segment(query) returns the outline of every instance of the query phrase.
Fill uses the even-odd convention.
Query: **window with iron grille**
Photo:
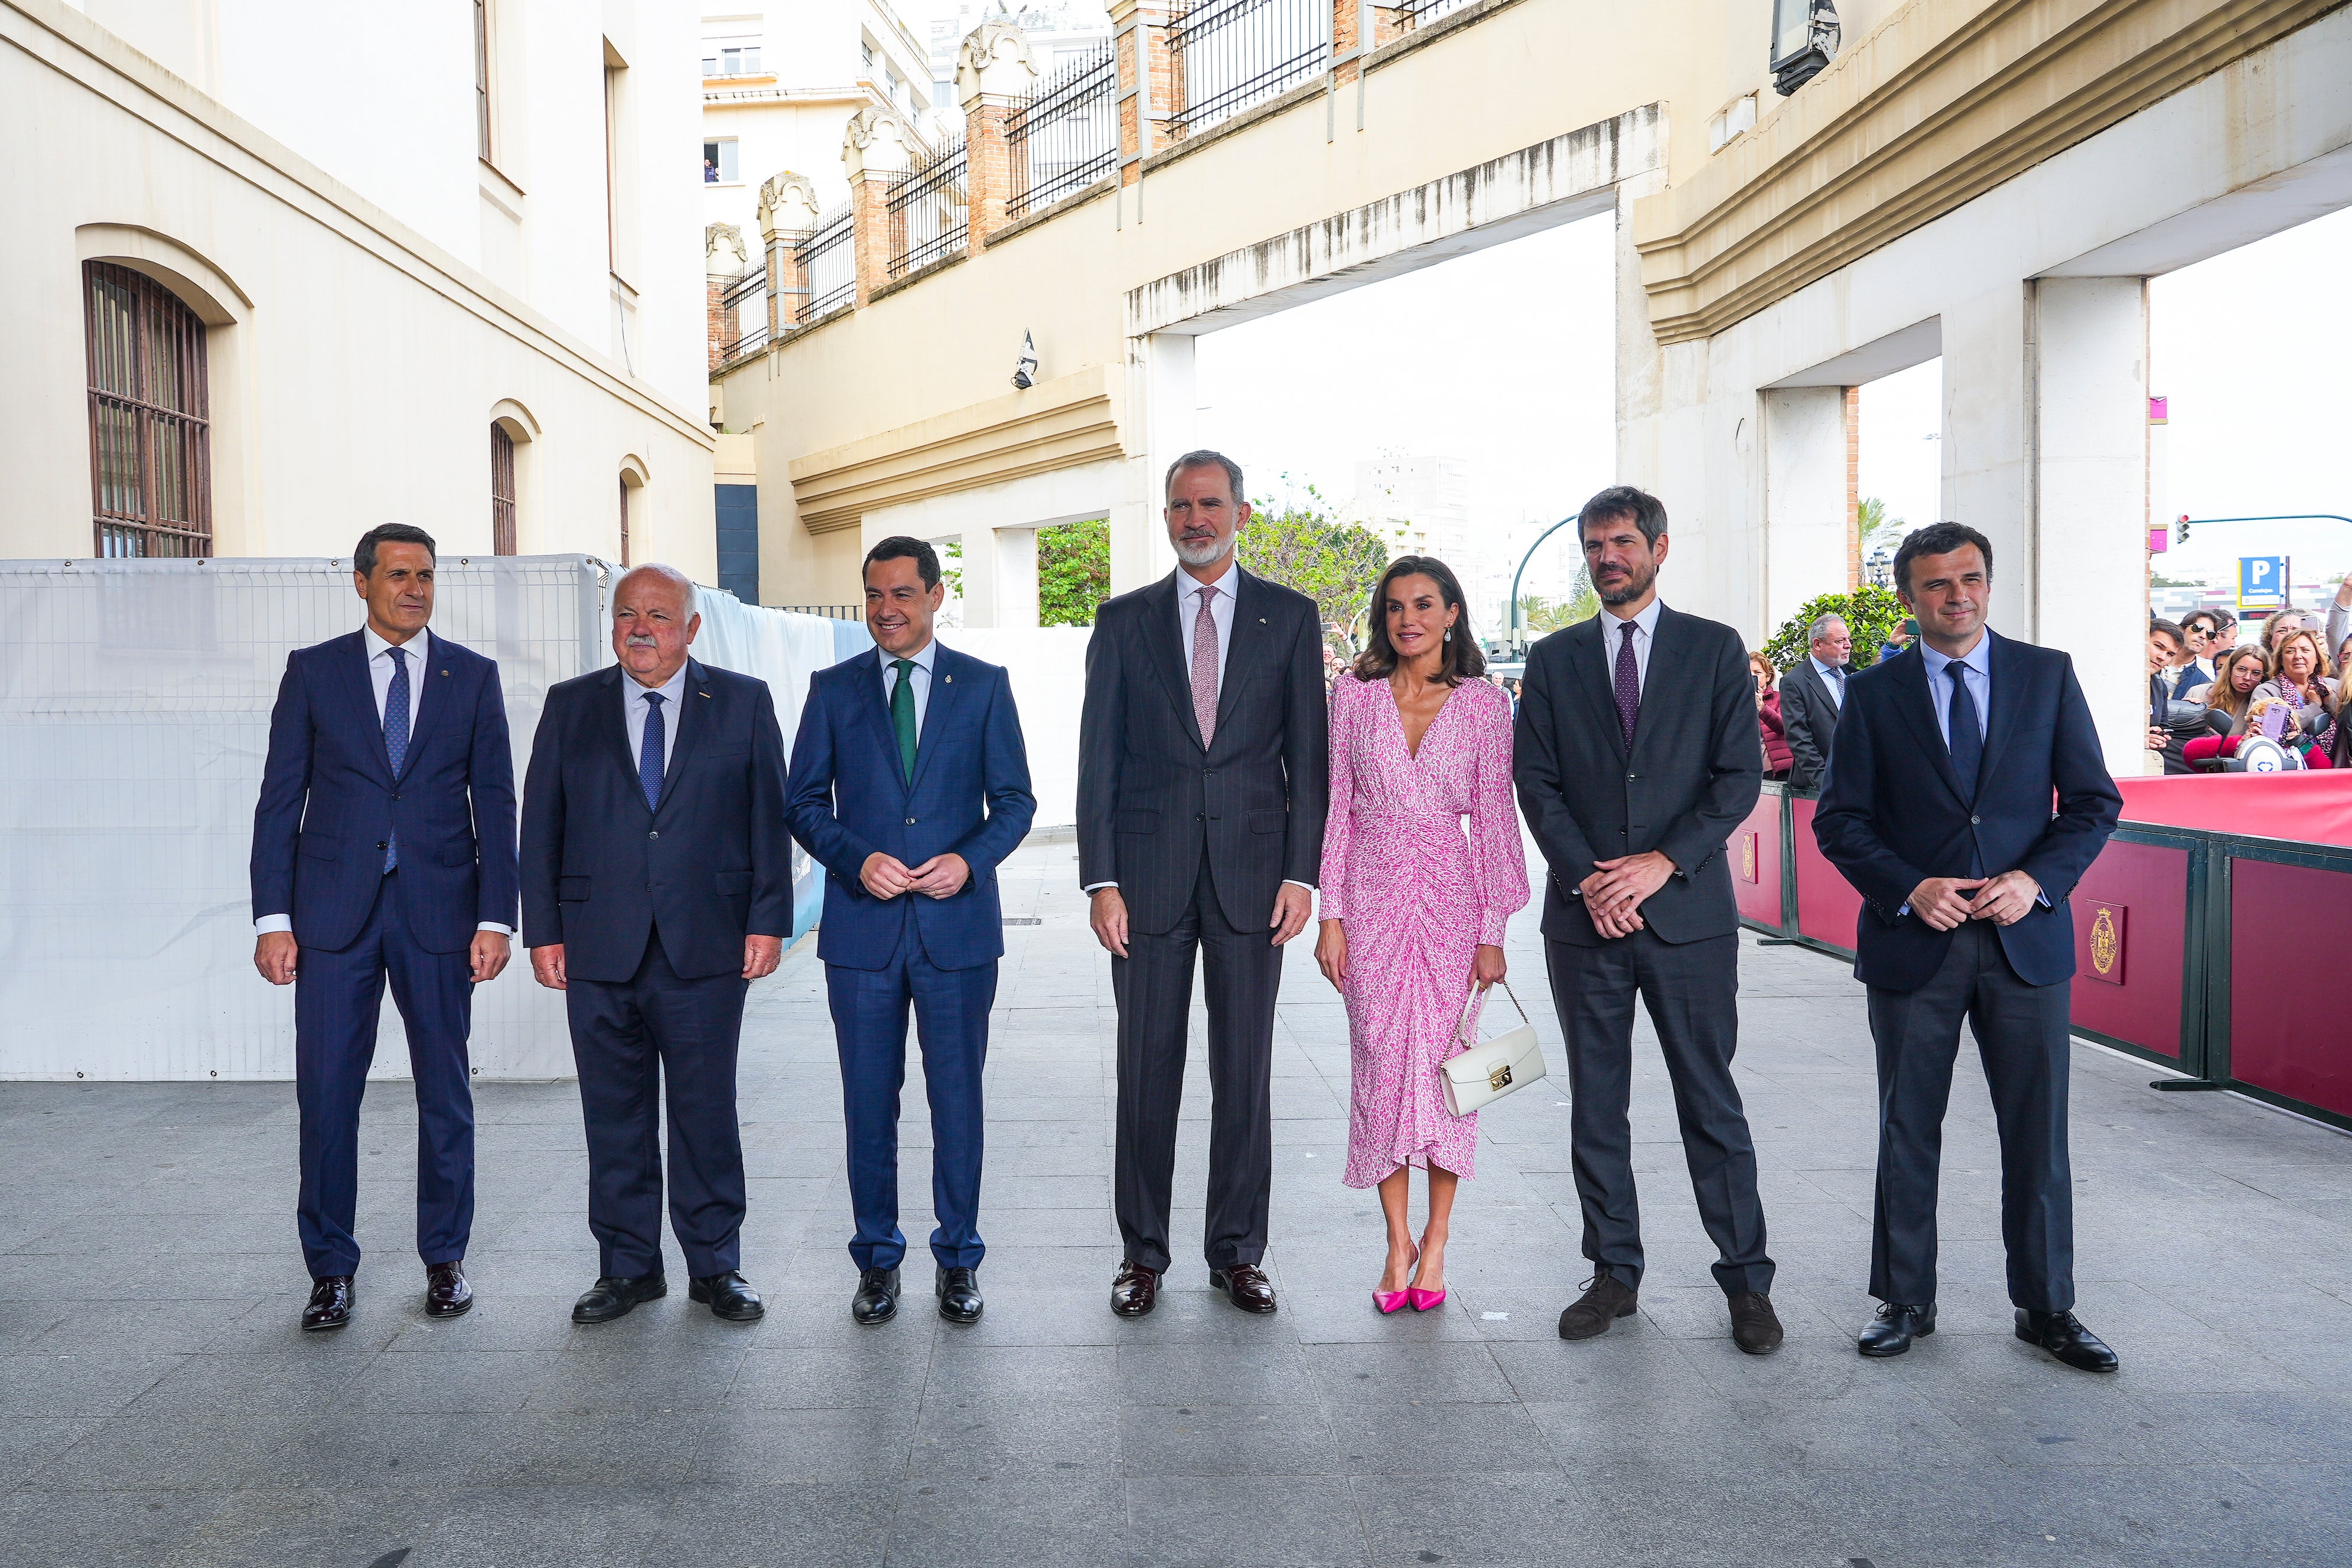
[[[514,441],[503,427],[494,423],[491,426],[491,500],[493,554],[512,555],[517,553],[516,522],[517,497]]]
[[[1116,56],[1108,43],[1064,65],[1037,87],[1029,99],[1007,114],[1004,130],[1011,162],[1011,189],[1006,216],[1016,219],[1039,211],[1107,176],[1118,163],[1118,149]]]
[[[965,144],[958,143],[936,152],[911,170],[905,179],[890,188],[887,199],[889,224],[889,275],[898,277],[958,253],[965,246],[968,230],[967,162]]]
[[[1167,39],[1183,101],[1169,125],[1176,136],[1193,135],[1254,104],[1277,95],[1322,73],[1328,67],[1331,40],[1332,6],[1328,0],[1193,0],[1171,26]]]
[[[89,261],[84,267],[95,545],[100,558],[205,557],[212,553],[205,326],[185,305],[152,279],[119,265]]]
[[[851,206],[845,204],[822,217],[805,241],[796,247],[801,275],[809,292],[798,319],[801,324],[811,323],[850,303],[855,298],[856,282]]]

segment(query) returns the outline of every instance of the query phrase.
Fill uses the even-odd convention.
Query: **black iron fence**
[[[1004,128],[1011,167],[1011,187],[1006,217],[1022,218],[1095,183],[1116,168],[1118,153],[1116,56],[1112,45],[1108,45],[1058,69],[1007,116]]]
[[[751,269],[728,284],[719,300],[720,331],[717,350],[718,361],[723,364],[764,347],[769,338],[766,271],[764,266]]]
[[[798,319],[802,323],[813,322],[852,302],[856,293],[856,268],[851,207],[845,204],[823,216],[805,240],[795,248],[799,272],[808,290],[807,300]]]
[[[1438,17],[1479,3],[1479,0],[1402,0],[1395,8],[1398,22],[1405,28],[1425,26]]]
[[[865,607],[861,604],[793,604],[771,607],[779,610],[831,619],[863,622],[865,615]]]
[[[1174,136],[1192,135],[1255,104],[1321,74],[1328,66],[1333,10],[1329,0],[1193,0],[1171,25],[1168,40],[1181,101],[1169,125]]]
[[[959,143],[940,150],[914,167],[904,179],[891,188],[887,201],[889,218],[889,275],[896,278],[961,252],[967,240],[969,212],[966,145]]]

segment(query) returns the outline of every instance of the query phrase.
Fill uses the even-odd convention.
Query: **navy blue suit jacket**
[[[764,681],[689,661],[657,808],[648,808],[628,739],[619,665],[571,679],[550,688],[527,770],[521,834],[523,938],[527,946],[564,946],[567,975],[593,981],[625,982],[635,975],[656,929],[674,972],[688,979],[741,972],[747,935],[790,937],[792,918],[791,852],[783,823],[783,752],[772,695]]]
[[[373,691],[362,635],[355,632],[290,653],[272,716],[263,781],[255,813],[250,873],[254,917],[289,915],[299,946],[335,952],[355,941],[377,897],[388,842],[396,831],[409,929],[427,952],[465,951],[481,922],[515,925],[517,867],[512,756],[496,664],[443,637],[432,636],[425,668],[412,668],[412,737],[398,778],[393,774]]]
[[[2066,898],[2103,846],[2119,817],[2122,798],[2105,765],[2094,722],[2067,654],[1989,632],[1990,693],[1984,746],[1974,799],[1963,798],[1927,688],[1925,661],[1915,650],[1851,675],[1813,829],[1822,852],[1862,894],[1854,974],[1867,984],[1895,991],[1916,990],[1934,977],[1954,937],[1901,911],[1920,882],[1929,876],[1967,877],[1972,841],[1988,876],[2020,869],[2038,882],[2048,902],[1998,933],[2011,967],[2030,985],[2053,985],[2074,975],[2074,928]]]
[[[995,869],[1028,832],[1036,811],[1018,716],[1005,670],[940,645],[936,651],[912,782],[907,781],[884,692],[879,656],[872,649],[813,675],[791,759],[788,808],[792,834],[827,871],[817,956],[826,963],[871,971],[892,963],[905,929],[909,899],[925,957],[937,967],[958,970],[993,961],[1004,951]],[[942,852],[961,855],[971,871],[964,888],[945,900],[911,893],[886,902],[875,898],[860,882],[865,860],[878,851],[911,868]]]

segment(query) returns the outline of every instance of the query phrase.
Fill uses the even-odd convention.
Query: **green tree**
[[[1824,614],[1837,614],[1844,620],[1852,639],[1851,665],[1864,669],[1876,662],[1879,651],[1889,632],[1910,614],[1894,591],[1867,583],[1855,592],[1825,594],[1808,601],[1773,634],[1763,650],[1778,670],[1786,671],[1810,653],[1808,632],[1811,622]]]
[[[1108,520],[1097,518],[1040,529],[1037,536],[1038,618],[1040,625],[1092,625],[1099,605],[1110,595],[1109,544]]]
[[[1307,595],[1318,606],[1329,647],[1345,659],[1361,651],[1370,597],[1390,559],[1389,547],[1380,535],[1361,526],[1340,524],[1329,515],[1318,492],[1307,486],[1305,504],[1256,503],[1236,542],[1243,568]]]
[[[1521,595],[1521,629],[1532,638],[1591,618],[1600,610],[1600,600],[1591,584],[1588,571],[1580,568],[1566,599],[1558,601],[1535,593]]]

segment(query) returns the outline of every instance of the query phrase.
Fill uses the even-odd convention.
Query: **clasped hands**
[[[1593,862],[1596,870],[1578,885],[1595,927],[1602,936],[1612,938],[1628,936],[1645,925],[1638,912],[1639,905],[1665,884],[1676,869],[1672,860],[1656,850]]]
[[[939,900],[959,893],[971,876],[969,865],[961,856],[951,852],[934,856],[911,869],[888,853],[876,852],[868,856],[861,867],[860,883],[877,899],[887,901],[908,892],[919,893]]]
[[[1969,919],[1989,919],[2002,926],[2011,925],[2032,911],[2042,894],[2037,880],[2021,871],[2011,871],[1989,878],[1927,877],[1910,894],[1909,910],[1937,931],[1950,931]]]

